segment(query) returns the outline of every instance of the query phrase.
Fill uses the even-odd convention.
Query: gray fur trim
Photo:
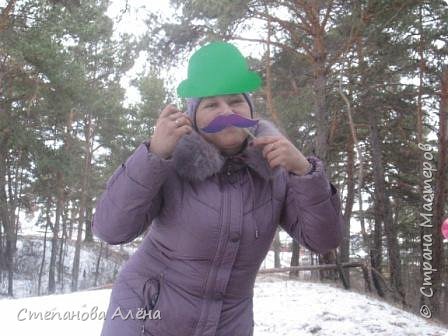
[[[203,181],[210,176],[220,172],[225,162],[225,158],[219,151],[216,146],[206,140],[198,132],[194,131],[192,133],[184,135],[177,144],[172,156],[172,163],[179,176],[192,181]],[[261,147],[256,147],[246,146],[243,152],[247,154],[247,165],[259,174],[263,179],[269,179],[273,177],[274,173],[263,156]],[[257,125],[253,130],[255,137],[271,135],[283,135],[281,131],[270,121],[264,119],[260,119]]]

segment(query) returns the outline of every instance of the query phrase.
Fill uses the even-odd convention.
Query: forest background
[[[151,134],[161,108],[172,101],[185,108],[175,94],[177,82],[186,76],[186,62],[193,51],[208,41],[227,40],[247,52],[250,67],[262,75],[264,87],[253,94],[258,116],[275,121],[304,154],[315,154],[324,160],[330,178],[341,191],[345,222],[343,244],[336,250],[315,259],[319,263],[344,263],[361,258],[368,264],[376,293],[417,313],[426,305],[436,319],[446,319],[448,315],[447,263],[448,245],[441,235],[441,224],[447,213],[448,1],[374,0],[348,1],[266,0],[222,1],[206,0],[173,0],[165,3],[166,11],[157,11],[149,5],[138,7],[130,1],[84,0],[0,0],[0,275],[2,295],[14,296],[18,277],[27,271],[34,274],[35,295],[78,290],[83,276],[80,264],[82,250],[96,248],[94,276],[83,286],[96,286],[112,280],[116,272],[101,278],[102,259],[112,257],[110,247],[94,238],[91,231],[91,220],[96,201],[113,171]],[[132,19],[127,33],[116,33],[120,22],[138,12],[143,24],[143,34],[132,34]],[[24,234],[23,227],[33,219],[34,232],[43,242],[37,255],[30,256],[24,252],[34,238]],[[351,273],[345,268],[343,272],[324,275],[329,280],[350,283]],[[291,265],[298,265],[300,249],[293,241]],[[277,253],[281,248],[277,237],[272,246]],[[73,253],[67,255],[63,252],[70,244]],[[119,10],[110,17],[110,5]]]

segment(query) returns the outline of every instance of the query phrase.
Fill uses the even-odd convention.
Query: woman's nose
[[[220,114],[224,115],[228,115],[234,113],[234,112],[229,104],[228,104],[224,102],[223,104],[222,102]]]

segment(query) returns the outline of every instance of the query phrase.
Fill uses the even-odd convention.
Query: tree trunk
[[[91,205],[92,203],[90,199],[89,200],[87,203],[89,204],[86,209],[85,224],[86,222],[85,233],[85,237],[84,241],[87,242],[93,242],[93,236],[91,228],[91,224],[92,214],[93,210]]]
[[[375,211],[378,215],[380,222],[384,223],[388,256],[391,287],[396,291],[404,303],[405,297],[402,284],[399,248],[397,238],[397,228],[393,225],[393,221],[390,204],[385,184],[385,174],[382,156],[382,147],[378,129],[377,112],[372,109],[367,109],[369,126],[370,126],[370,139],[371,145],[372,167],[374,175],[375,189],[374,195]]]
[[[4,151],[7,149],[6,145],[0,148],[0,165],[0,217],[2,224],[5,237],[5,247],[3,255],[4,261],[8,275],[8,289],[7,293],[9,296],[13,296],[13,285],[14,263],[14,254],[16,249],[14,235],[13,223],[11,220],[10,211],[11,211],[6,192],[7,183],[6,182],[6,164],[2,164],[7,162],[7,153]],[[7,139],[3,139],[3,143],[7,143]]]
[[[73,261],[72,276],[71,290],[75,292],[78,288],[79,270],[83,228],[86,222],[86,218],[87,198],[89,194],[88,183],[90,176],[92,152],[91,144],[93,133],[91,114],[86,115],[86,122],[84,128],[85,141],[84,146],[85,151],[84,166],[82,177],[82,186],[79,209],[78,223],[77,238],[75,248],[75,252]]]
[[[364,91],[361,95],[361,105],[366,109],[370,133],[370,139],[373,175],[375,187],[374,192],[375,225],[377,230],[382,223],[384,223],[388,256],[390,279],[391,286],[399,296],[399,298],[405,305],[405,296],[401,276],[401,264],[397,234],[397,229],[393,222],[393,218],[389,199],[386,188],[385,179],[385,173],[382,155],[382,144],[378,128],[378,116],[379,112],[374,108],[375,104],[370,101],[369,83],[367,77],[367,73],[368,67],[364,59],[361,42],[359,42],[357,51],[359,60],[359,67],[361,79],[361,87]],[[377,249],[381,243],[381,238],[375,231],[375,248]],[[374,255],[377,259],[380,255],[375,251]],[[375,268],[381,266],[375,262]]]
[[[59,248],[58,274],[58,283],[60,284],[60,288],[63,293],[64,288],[65,266],[64,268],[65,262],[65,257],[67,245],[67,224],[68,218],[70,211],[70,209],[68,205],[70,203],[66,202],[66,204],[63,208],[62,227],[62,237],[61,242]]]
[[[2,274],[3,272],[6,268],[5,260],[4,247],[4,242],[3,227],[1,224],[1,220],[0,222],[0,281],[2,281]],[[1,212],[1,208],[0,210]]]
[[[41,294],[41,284],[44,270],[45,266],[46,252],[46,247],[47,237],[48,227],[51,226],[50,219],[50,210],[51,198],[47,198],[46,211],[46,221],[44,237],[43,244],[42,258],[40,267],[39,271],[38,282],[38,296],[42,295]]]
[[[266,56],[266,96],[267,108],[274,121],[278,124],[280,123],[280,119],[273,103],[272,92],[272,87],[271,64],[270,56],[271,34],[271,22],[268,16],[267,25],[267,42],[266,47],[267,45]],[[266,7],[265,9],[266,13],[268,10]]]
[[[384,209],[381,206],[381,197],[380,186],[381,182],[376,180],[381,180],[384,175],[376,171],[376,167],[381,166],[381,147],[379,144],[378,133],[375,120],[373,117],[372,113],[367,112],[369,121],[371,147],[373,165],[375,186],[374,197],[374,222],[373,245],[370,251],[370,260],[372,269],[373,269],[371,274],[374,286],[379,296],[383,297],[384,293],[379,275],[382,271],[381,267],[382,261],[382,229]],[[364,60],[362,43],[360,39],[356,45],[359,62],[359,73],[361,77],[361,89],[365,90],[369,87],[366,78],[366,72],[367,66]],[[361,95],[361,107],[368,111],[370,110],[367,98],[369,93],[364,91]],[[376,155],[374,158],[374,151]]]
[[[292,254],[290,264],[292,266],[299,266],[299,260],[300,246],[297,241],[293,239],[292,244]],[[299,276],[299,272],[297,270],[293,270],[289,272],[289,277],[292,278],[296,278]]]
[[[343,229],[343,239],[340,248],[340,262],[349,262],[350,246],[350,222],[354,201],[355,186],[354,185],[354,147],[353,138],[349,136],[347,146],[347,196],[345,205],[344,214],[345,225]],[[343,269],[344,276],[349,286],[350,286],[350,275],[348,267]]]
[[[313,84],[314,112],[316,128],[315,147],[315,154],[326,163],[328,148],[329,122],[329,116],[327,106],[327,80],[326,57],[327,53],[325,45],[325,30],[320,26],[320,22],[316,21],[312,26],[313,48],[313,58],[312,62],[313,78]],[[334,251],[329,251],[317,259],[325,264],[332,264],[336,263],[336,257]],[[337,272],[333,270],[327,271],[320,271],[320,279],[337,279]],[[321,5],[316,2],[311,2],[310,5],[314,13],[319,13]]]
[[[94,286],[96,287],[98,284],[98,279],[100,270],[101,261],[103,250],[103,241],[101,241],[100,245],[100,249],[96,263],[95,271]]]
[[[273,246],[274,254],[274,267],[276,268],[280,268],[281,266],[281,261],[280,257],[281,249],[280,234],[280,230],[281,229],[277,228],[276,232],[272,246]]]
[[[56,287],[55,275],[56,261],[58,250],[59,235],[61,214],[63,210],[64,203],[64,186],[62,172],[59,170],[57,170],[56,175],[56,180],[57,192],[55,221],[54,225],[52,229],[51,251],[49,269],[48,293],[50,294],[55,293]]]

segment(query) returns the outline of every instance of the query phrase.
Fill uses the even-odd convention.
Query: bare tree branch
[[[311,50],[297,35],[296,29],[294,28],[300,28],[306,31],[306,29],[307,28],[298,26],[299,27],[295,27],[292,23],[273,16],[267,13],[257,12],[253,12],[253,13],[261,18],[264,18],[271,21],[278,23],[284,30],[288,32],[295,43],[299,46],[304,49],[308,57],[313,57],[313,54]]]

